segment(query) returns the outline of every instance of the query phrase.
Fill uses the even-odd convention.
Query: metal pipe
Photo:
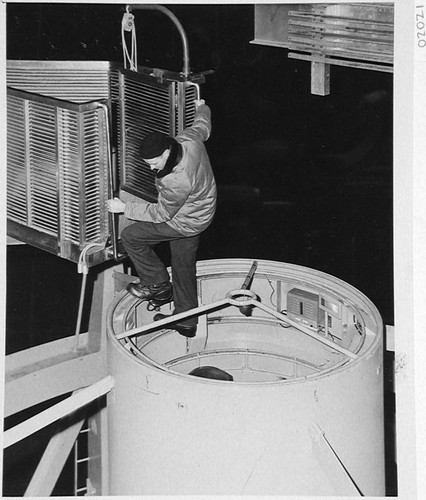
[[[175,25],[179,32],[182,40],[183,48],[183,67],[182,71],[185,76],[188,76],[190,72],[189,59],[189,54],[187,37],[182,25],[176,16],[170,10],[165,7],[161,5],[151,4],[143,5],[145,4],[133,4],[126,7],[130,10],[157,10],[161,12],[170,18]]]
[[[241,288],[244,289],[249,289],[252,280],[258,264],[257,261],[254,261],[246,278]]]
[[[246,290],[250,289],[251,284],[258,264],[257,261],[253,261],[253,263],[248,274],[247,275],[241,289]],[[240,311],[243,315],[248,316],[252,315],[253,307],[251,306],[242,306],[241,308],[240,306]]]
[[[113,167],[112,158],[111,144],[110,131],[110,115],[108,107],[102,103],[98,103],[99,108],[100,108],[104,111],[105,117],[106,147],[107,151],[106,152],[108,163],[109,185],[111,199],[115,197],[115,175]],[[116,214],[109,212],[111,231],[111,236],[113,251],[113,256],[116,261],[118,261],[118,246],[117,223],[117,218]]]

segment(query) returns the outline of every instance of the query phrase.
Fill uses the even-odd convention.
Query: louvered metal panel
[[[109,98],[109,81],[111,69],[111,63],[100,61],[7,61],[7,83],[9,87],[77,103],[83,103],[94,100],[100,100]]]
[[[186,127],[192,124],[195,114],[195,107],[194,100],[199,97],[199,86],[190,82],[183,82],[159,79],[148,75],[123,70],[120,74],[120,82],[121,124],[120,128],[121,138],[120,145],[121,149],[120,160],[121,186],[123,190],[148,201],[156,201],[158,196],[155,184],[155,176],[145,162],[139,157],[139,145],[141,140],[152,131],[159,131],[174,137]]]
[[[27,209],[27,180],[26,157],[26,124],[25,101],[10,94],[7,100],[7,112],[8,122],[7,133],[8,155],[7,181],[8,185],[7,208],[8,216],[20,223],[26,224],[28,218]]]
[[[71,260],[77,260],[80,252],[89,243],[104,244],[109,236],[108,213],[106,206],[109,185],[106,131],[106,116],[103,108],[98,103],[76,104],[8,88],[8,232],[11,236],[34,245]],[[105,260],[106,255],[99,255],[100,260]]]
[[[193,123],[195,115],[195,105],[194,100],[200,98],[198,85],[184,84],[185,99],[184,116],[184,121],[183,128],[185,128]]]
[[[35,229],[39,229],[53,235],[57,234],[58,230],[57,175],[57,146],[56,133],[57,127],[55,106],[27,100],[28,106],[28,131],[27,138],[29,142],[28,147],[28,181],[29,185],[28,226]]]
[[[62,109],[59,113],[59,156],[62,167],[59,171],[60,179],[60,188],[63,194],[60,201],[61,233],[60,237],[61,241],[69,241],[75,244],[79,244],[80,236],[79,232],[80,226],[80,197],[74,194],[79,192],[80,182],[80,162],[81,156],[79,146],[79,128],[78,115],[76,111]]]
[[[121,125],[120,163],[121,183],[121,188],[148,201],[157,201],[157,191],[155,185],[155,176],[148,166],[141,158],[139,152],[140,141],[151,132],[156,130],[171,136],[175,135],[173,116],[175,108],[174,91],[175,83],[169,81],[161,82],[142,74],[122,70],[120,74],[120,103],[122,107],[120,111]]]
[[[86,241],[104,241],[108,235],[108,222],[106,206],[106,201],[108,198],[108,178],[106,166],[107,164],[107,146],[105,140],[106,135],[105,122],[106,116],[100,117],[101,111],[98,109],[88,111],[84,113],[84,130],[83,134],[84,140],[84,195],[86,219],[85,220],[85,233],[84,237]],[[104,168],[100,169],[101,164]]]
[[[195,116],[195,105],[194,100],[200,98],[198,85],[191,82],[180,82],[176,84],[176,101],[177,105],[175,107],[175,130],[177,134],[192,124]]]

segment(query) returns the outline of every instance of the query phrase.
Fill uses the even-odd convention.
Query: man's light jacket
[[[185,236],[198,234],[208,227],[212,220],[215,212],[217,196],[215,179],[204,144],[211,134],[211,115],[210,108],[205,104],[201,104],[196,112],[193,124],[174,138],[182,145],[182,158],[172,171],[163,177],[157,177],[155,181],[158,192],[158,202],[150,203],[143,200],[136,202],[127,201],[124,215],[129,219],[159,223],[165,222],[175,230]]]

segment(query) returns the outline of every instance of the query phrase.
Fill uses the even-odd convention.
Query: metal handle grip
[[[104,110],[105,118],[106,137],[107,149],[108,172],[109,176],[109,195],[111,199],[114,198],[116,189],[115,188],[115,184],[114,182],[115,178],[112,159],[112,155],[110,135],[110,115],[108,107],[103,103],[98,103],[99,107]],[[118,260],[118,233],[117,228],[118,218],[116,213],[109,212],[109,216],[111,231],[111,241],[113,249],[113,256],[115,260]]]

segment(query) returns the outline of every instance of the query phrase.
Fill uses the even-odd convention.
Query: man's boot
[[[170,303],[173,299],[172,286],[169,280],[163,282],[155,284],[145,285],[140,284],[142,283],[130,283],[127,287],[127,291],[133,295],[141,300],[148,300],[153,307],[158,307],[165,304]]]
[[[178,321],[165,326],[168,328],[176,330],[180,334],[188,338],[195,337],[197,330],[197,325],[188,325],[184,323],[184,320]],[[171,317],[173,315],[166,315],[161,313],[157,313],[154,317],[154,321],[158,321],[167,318]]]

